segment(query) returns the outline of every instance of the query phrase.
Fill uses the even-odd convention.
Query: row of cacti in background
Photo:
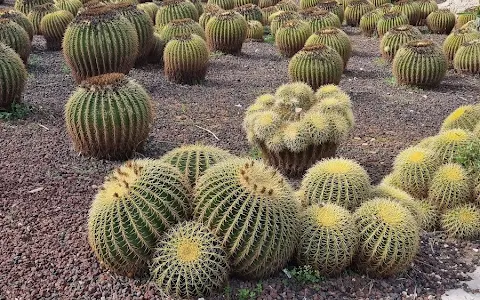
[[[236,157],[221,149],[196,145],[175,149],[157,160],[136,160],[125,163],[108,176],[92,203],[89,214],[88,231],[89,242],[99,262],[105,267],[120,274],[134,276],[150,270],[152,280],[166,293],[176,297],[196,297],[205,296],[224,285],[230,274],[246,279],[265,278],[281,270],[292,259],[299,264],[312,266],[324,276],[337,275],[353,263],[355,268],[372,276],[386,276],[408,270],[419,249],[420,227],[413,214],[398,201],[386,198],[376,198],[370,185],[370,180],[363,168],[353,161],[340,159],[322,161],[313,167],[302,183],[301,200],[297,196],[287,180],[274,169],[259,161]],[[345,200],[354,196],[357,200]]]

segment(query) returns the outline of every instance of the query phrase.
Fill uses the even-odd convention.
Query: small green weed
[[[251,147],[248,153],[248,156],[254,159],[258,159],[261,158],[261,154],[259,149],[256,147]]]
[[[454,157],[454,161],[462,165],[472,174],[480,174],[480,139],[476,138],[465,146],[459,149],[458,154]]]
[[[392,76],[390,77],[385,79],[385,82],[390,85],[395,86],[396,84],[396,79]]]
[[[39,56],[35,54],[30,54],[29,58],[28,59],[28,66],[31,67],[35,67],[39,65],[40,61],[41,60]]]
[[[214,51],[210,53],[210,58],[216,58],[226,55],[223,52],[219,51]]]
[[[298,282],[302,284],[306,284],[317,283],[321,282],[325,280],[324,276],[320,275],[319,271],[312,268],[311,266],[307,265],[308,266],[294,267],[293,269],[289,270],[290,275]]]
[[[229,285],[225,286],[224,291],[224,295],[225,299],[229,300],[230,298],[231,300],[232,289],[230,285],[228,284]]]
[[[275,44],[275,37],[273,35],[269,34],[267,35],[265,35],[264,38],[264,42],[271,44]]]
[[[385,58],[379,57],[374,60],[374,61],[376,65],[381,66],[386,66],[387,64],[386,60],[384,59]]]
[[[255,299],[262,294],[263,288],[263,287],[262,283],[257,283],[257,284],[256,288],[251,290],[249,289],[243,288],[238,290],[238,299],[243,300],[251,300]]]
[[[67,64],[63,63],[62,65],[62,69],[61,67],[63,73],[65,74],[69,74],[71,73],[71,69],[70,68]]]
[[[1,111],[0,109],[0,120],[12,121],[13,120],[22,119],[26,117],[32,110],[32,107],[29,105],[21,103],[13,103],[9,111]]]

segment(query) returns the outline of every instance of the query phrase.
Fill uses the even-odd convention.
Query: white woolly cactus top
[[[319,145],[325,143],[338,143],[347,137],[354,124],[352,106],[349,96],[338,87],[334,85],[326,85],[319,88],[315,93],[310,86],[301,82],[297,82],[283,85],[278,88],[275,94],[265,94],[258,97],[255,102],[247,110],[244,121],[244,126],[249,142],[253,144],[263,143],[270,151],[279,152],[285,150],[296,152],[300,152],[313,145]]]

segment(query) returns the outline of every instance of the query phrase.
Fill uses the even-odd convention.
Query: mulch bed
[[[59,52],[46,52],[44,38],[36,36],[28,68],[30,76],[23,101],[32,106],[32,112],[23,120],[0,122],[0,227],[2,231],[0,242],[0,299],[161,299],[159,292],[144,279],[128,279],[102,270],[90,250],[86,238],[86,222],[91,201],[105,175],[121,162],[98,160],[80,156],[73,151],[65,130],[63,118],[64,104],[76,86]],[[136,156],[156,158],[180,144],[202,142],[218,146],[240,155],[250,155],[251,151],[241,127],[244,111],[262,93],[274,91],[279,85],[288,82],[287,59],[281,57],[272,45],[265,43],[246,43],[240,56],[223,55],[212,57],[205,84],[195,86],[184,86],[166,82],[161,67],[150,65],[132,70],[129,75],[150,91],[155,103],[155,123],[145,150]],[[339,86],[352,96],[356,125],[349,139],[340,147],[338,155],[356,160],[366,168],[375,183],[388,173],[393,159],[399,151],[425,137],[436,133],[443,119],[458,106],[475,102],[480,92],[479,77],[459,75],[450,70],[440,87],[430,90],[392,86],[390,67],[379,60],[378,39],[362,37],[356,29],[346,28],[354,45],[354,52]],[[283,273],[264,281],[248,282],[232,279],[228,288],[211,299],[238,299],[238,289],[251,289],[260,299],[368,299],[431,298],[460,285],[460,281],[467,279],[465,273],[473,271],[478,259],[479,242],[446,241],[440,233],[423,235],[421,252],[410,270],[394,278],[373,279],[348,270],[340,277],[313,284],[300,284]],[[446,36],[425,36],[441,43]]]

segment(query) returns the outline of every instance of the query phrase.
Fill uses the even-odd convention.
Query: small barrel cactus
[[[275,39],[275,43],[281,54],[287,57],[292,57],[296,53],[303,48],[305,42],[312,33],[312,32],[308,23],[300,20],[291,20],[286,23],[276,31]]]
[[[54,5],[60,10],[64,10],[70,12],[74,17],[78,12],[81,7],[82,8],[83,5],[81,1],[79,0],[55,0]]]
[[[318,5],[319,0],[299,0],[299,6],[300,10],[304,10],[308,8],[316,7],[317,3]]]
[[[420,39],[422,35],[420,31],[415,27],[411,25],[401,25],[391,29],[384,34],[381,40],[380,45],[380,51],[383,57],[386,61],[391,62],[395,56],[398,50],[405,44],[412,41]]]
[[[1,9],[0,10],[0,18],[10,19],[22,27],[27,33],[31,42],[32,38],[33,40],[33,26],[26,16],[27,15],[25,15],[19,11],[13,9],[3,8]]]
[[[43,4],[52,3],[53,5],[53,0],[15,0],[14,8],[25,15],[28,15],[32,9],[36,6],[43,5]]]
[[[270,30],[271,34],[274,36],[276,35],[276,31],[286,23],[294,19],[298,19],[301,17],[300,16],[297,12],[293,11],[280,11],[271,15]]]
[[[92,202],[88,219],[88,241],[95,255],[101,264],[110,270],[123,275],[132,276],[140,274],[147,269],[147,265],[156,244],[162,233],[169,228],[177,223],[186,220],[191,214],[191,189],[185,177],[175,168],[170,165],[151,160],[135,160],[129,161],[117,168],[106,177],[105,181]]]
[[[247,30],[247,34],[246,39],[251,41],[262,42],[263,42],[264,28],[261,22],[253,20],[247,22],[248,27]]]
[[[466,10],[460,14],[458,14],[458,16],[456,20],[455,28],[459,29],[467,23],[471,21],[472,21],[476,20],[477,14],[478,13],[476,13],[479,8],[480,7],[473,7],[471,8]]]
[[[158,5],[153,2],[144,2],[146,3],[141,3],[136,6],[137,8],[138,9],[144,11],[149,16],[152,21],[152,25],[155,22],[156,14],[158,11]]]
[[[447,57],[449,61],[453,62],[455,55],[457,51],[463,43],[477,39],[480,39],[480,32],[473,29],[466,28],[464,29],[454,29],[446,38],[443,43],[443,51]]]
[[[415,218],[420,224],[421,220],[421,210],[422,210],[420,202],[415,199],[408,193],[393,185],[383,182],[375,187],[372,194],[376,197],[387,198],[398,202],[410,211]]]
[[[461,73],[480,74],[480,39],[476,39],[471,41],[465,42],[459,47],[454,57],[453,63],[456,71]]]
[[[229,264],[227,259],[227,255],[221,244],[221,241],[207,228],[200,223],[190,221],[178,224],[174,227],[169,229],[162,237],[155,248],[152,258],[150,269],[152,281],[163,291],[167,294],[179,298],[186,298],[206,296],[219,289],[228,281]]]
[[[301,18],[308,23],[313,33],[314,32],[323,28],[332,27],[336,27],[340,28],[341,24],[340,20],[337,15],[331,12],[317,8],[310,8],[300,12]]]
[[[472,240],[477,239],[480,235],[480,210],[475,205],[471,204],[466,204],[461,206],[448,210],[442,215],[441,220],[441,224],[442,230],[446,232],[451,238],[468,239]]]
[[[353,258],[358,246],[358,232],[353,217],[349,211],[341,207],[334,204],[321,204],[319,205],[313,205],[305,210],[302,214],[300,220],[300,239],[296,254],[296,259],[299,265],[310,265],[322,275],[330,276],[338,274],[351,264]]]
[[[382,15],[382,14],[377,11],[378,10],[374,10],[367,13],[362,16],[360,21],[359,26],[363,35],[370,37],[374,36],[377,32],[376,33],[377,24]]]
[[[437,44],[430,40],[416,40],[404,44],[397,52],[394,58],[392,66],[392,73],[396,80],[397,84],[418,86],[425,87],[437,86],[443,79],[448,68],[447,59],[442,50]]]
[[[198,21],[199,16],[198,11],[193,3],[189,1],[183,0],[166,0],[162,1],[157,12],[155,20],[155,26],[160,29],[171,21],[177,19],[183,19],[188,18]]]
[[[329,46],[319,44],[317,45],[309,46],[305,47],[293,56],[289,63],[288,70],[291,82],[300,81],[307,83],[314,89],[327,84],[339,84],[344,68],[344,61],[338,52]]]
[[[318,2],[316,6],[317,7],[321,9],[326,10],[335,14],[339,19],[341,24],[342,22],[343,24],[344,16],[344,10],[336,0],[318,0]]]
[[[17,23],[10,19],[0,18],[0,42],[13,49],[18,54],[25,64],[27,63],[30,54],[31,48],[31,43],[27,32]]]
[[[134,26],[124,17],[109,7],[105,6],[101,7],[88,9],[80,13],[75,18],[68,26],[65,32],[62,45],[64,57],[66,62],[69,66],[77,83],[87,78],[103,74],[112,73],[128,73],[134,64],[139,52],[138,45],[138,37]]]
[[[345,18],[347,25],[352,26],[359,26],[361,18],[366,13],[375,9],[375,6],[372,4],[367,0],[349,0],[345,10]]]
[[[159,63],[163,66],[163,57],[164,49],[166,44],[158,33],[154,32],[153,39],[153,46],[148,56],[147,57],[147,61],[150,63],[154,64]]]
[[[64,10],[60,10],[55,12],[47,14],[42,19],[40,25],[40,29],[45,38],[46,44],[48,50],[61,50],[62,42],[65,31],[68,25],[75,17],[69,12]]]
[[[244,17],[246,21],[255,20],[261,22],[262,22],[263,18],[262,10],[257,5],[249,3],[235,8],[234,10]]]
[[[444,163],[448,163],[453,162],[456,157],[463,147],[467,146],[473,140],[474,136],[470,132],[460,129],[451,129],[439,133],[432,142],[430,146],[432,150],[436,153],[437,157]]]
[[[426,24],[430,31],[436,34],[449,34],[455,26],[456,19],[454,14],[448,9],[439,9],[429,14],[426,19]]]
[[[297,6],[296,1],[292,0],[283,0],[279,2],[276,5],[277,8],[282,11],[298,11],[299,9],[298,4]]]
[[[345,68],[350,58],[352,51],[352,45],[350,40],[348,36],[345,32],[338,28],[334,27],[330,27],[321,29],[315,32],[309,37],[305,43],[305,46],[311,46],[321,44],[328,46],[332,48],[338,52],[343,59],[344,67]]]
[[[421,15],[420,5],[415,1],[407,0],[400,0],[396,2],[395,1],[394,5],[391,10],[393,12],[400,12],[407,16],[410,25],[415,25],[419,22]]]
[[[396,274],[409,268],[415,257],[419,249],[420,239],[420,229],[418,224],[413,215],[404,207],[399,203],[392,200],[381,198],[376,198],[365,203],[355,211],[354,216],[355,221],[359,235],[359,246],[355,261],[357,268],[371,276],[378,277],[384,277]]]
[[[205,6],[210,8],[204,12],[199,18],[199,22],[198,22],[205,31],[206,25],[211,18],[215,15],[219,13],[224,12],[224,10],[215,5],[212,5],[208,4]],[[215,7],[217,8],[212,8]]]
[[[434,12],[434,11],[438,10],[438,5],[436,1],[434,0],[416,0],[420,8],[420,17],[416,25],[420,26],[425,25],[426,25],[426,19],[430,13]]]
[[[245,18],[236,12],[231,11],[227,11],[218,14],[210,19],[207,24],[205,30],[208,46],[211,51],[220,51],[225,53],[234,54],[241,52],[242,45],[246,38],[248,26]]]
[[[202,28],[200,24],[196,22],[191,19],[177,19],[171,21],[161,29],[160,34],[161,37],[166,43],[172,39],[191,34],[195,34],[205,40],[206,38],[204,29]]]
[[[271,7],[262,8],[262,24],[265,25],[270,25],[270,17],[274,14],[280,11],[276,6],[269,6]]]
[[[24,64],[18,54],[13,49],[1,42],[0,43],[0,86],[2,87],[0,90],[0,109],[9,109],[13,103],[21,102],[22,93],[23,93],[28,74]]]
[[[131,156],[136,150],[140,149],[148,136],[152,120],[152,108],[150,96],[140,85],[130,80],[120,73],[115,73],[92,77],[84,81],[71,96],[65,107],[65,117],[67,130],[76,150],[83,154],[101,158],[126,158]]]
[[[391,12],[392,7],[393,9],[393,4],[389,2],[387,3],[382,4],[376,8],[376,12],[377,11],[383,15],[383,14]]]
[[[48,14],[60,10],[52,3],[47,3],[45,4],[33,7],[29,14],[28,13],[27,17],[32,24],[33,26],[34,31],[34,35],[43,35],[43,34],[40,29],[40,25],[42,18]]]
[[[229,10],[234,8],[234,0],[208,0],[208,4],[220,6],[219,7],[224,10]]]
[[[160,158],[160,161],[169,163],[177,168],[188,177],[191,185],[194,186],[199,177],[210,167],[219,162],[234,157],[233,155],[226,151],[216,147],[203,145],[187,145],[172,150],[168,152]]]
[[[284,177],[277,173],[275,169],[266,165],[261,162],[243,158],[234,158],[220,162],[207,170],[199,179],[195,188],[194,217],[207,226],[220,238],[228,254],[233,274],[249,279],[267,277],[281,270],[287,263],[294,253],[298,241],[299,211],[299,205],[294,200],[293,190]]]
[[[388,12],[390,13],[386,13],[381,16],[377,23],[377,27],[376,27],[378,35],[381,37],[393,28],[395,28],[402,25],[408,25],[409,21],[407,16],[400,12]]]
[[[441,127],[441,131],[445,131],[453,129],[462,129],[468,131],[473,131],[478,123],[480,119],[480,107],[477,105],[465,105],[457,108],[452,113],[447,116],[443,122]]]

